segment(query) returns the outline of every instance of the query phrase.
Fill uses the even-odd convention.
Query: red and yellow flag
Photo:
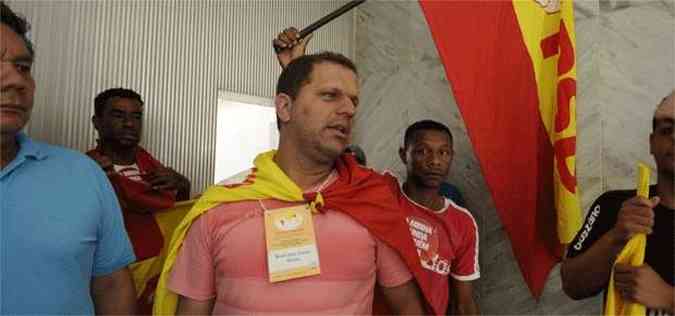
[[[581,224],[575,168],[576,124],[576,74],[574,22],[572,1],[555,0],[453,1],[432,1],[420,0],[421,4],[467,129],[500,218],[511,241],[513,250],[525,280],[534,296],[539,298],[551,267],[561,259],[563,244],[570,242]]]
[[[141,314],[148,315],[152,313],[152,308],[155,290],[165,261],[169,250],[169,241],[175,229],[185,216],[194,204],[196,200],[189,201],[177,202],[173,208],[156,212],[152,215],[159,228],[163,242],[161,250],[158,255],[134,263],[130,265],[130,269],[136,289],[138,307]]]

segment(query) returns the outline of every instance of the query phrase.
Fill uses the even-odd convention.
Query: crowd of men
[[[447,126],[431,120],[418,121],[407,128],[398,154],[407,171],[401,184],[395,177],[366,168],[365,153],[351,143],[352,120],[358,109],[360,89],[356,64],[337,53],[304,54],[311,36],[300,40],[296,28],[285,29],[273,40],[282,69],[274,97],[279,130],[279,148],[259,155],[254,162],[255,167],[204,191],[176,231],[170,245],[166,244],[152,214],[191,198],[190,180],[163,164],[139,145],[143,128],[144,101],[136,91],[119,88],[105,90],[95,98],[93,124],[99,136],[97,146],[84,154],[33,140],[22,131],[30,118],[36,86],[30,70],[36,54],[26,35],[30,25],[0,1],[0,89],[1,151],[0,274],[0,314],[147,314],[153,311],[157,314],[203,315],[214,314],[479,314],[472,284],[480,276],[478,258],[478,228],[472,215],[455,196],[458,192],[446,183],[454,155],[453,136]],[[617,287],[626,299],[643,304],[653,315],[673,314],[673,126],[675,98],[672,93],[656,107],[649,143],[658,168],[658,180],[649,199],[635,197],[635,191],[613,191],[603,194],[592,206],[582,230],[570,246],[562,267],[564,292],[576,299],[592,296],[606,288],[613,270]],[[136,293],[129,265],[158,255],[167,245],[170,252],[160,279],[143,293]],[[648,233],[648,247],[644,266],[614,265],[614,260],[627,241],[636,233]]]

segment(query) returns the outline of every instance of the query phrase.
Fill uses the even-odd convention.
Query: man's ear
[[[97,131],[100,131],[100,127],[101,121],[100,123],[100,118],[95,115],[93,116],[92,116],[91,120],[94,127]]]
[[[650,154],[654,155],[654,132],[651,132],[649,136],[649,140]]]
[[[400,147],[399,150],[399,156],[404,165],[408,166],[407,165],[407,155],[406,148],[404,147]]]
[[[290,96],[284,93],[280,93],[276,95],[274,100],[276,111],[277,116],[280,122],[287,123],[291,118],[291,113],[292,101]]]

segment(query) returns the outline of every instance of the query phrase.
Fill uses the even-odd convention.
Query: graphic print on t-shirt
[[[140,170],[137,165],[136,163],[129,165],[113,165],[115,172],[119,173],[121,175],[126,177],[131,180],[136,181],[143,181]]]
[[[440,237],[437,227],[430,224],[422,218],[411,215],[406,218],[412,236],[417,249],[421,264],[424,268],[443,275],[448,275],[450,271],[450,264],[447,258],[442,258],[439,253]]]

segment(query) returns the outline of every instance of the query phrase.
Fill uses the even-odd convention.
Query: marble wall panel
[[[405,127],[419,119],[431,118],[448,124],[455,138],[455,156],[449,181],[457,185],[463,193],[470,209],[478,223],[481,236],[480,241],[481,279],[476,282],[476,295],[483,314],[600,314],[602,300],[601,296],[581,301],[572,301],[562,292],[558,266],[552,272],[539,302],[531,298],[513,255],[509,241],[498,218],[439,58],[425,20],[417,1],[380,1],[370,0],[358,8],[356,15],[356,60],[362,77],[362,101],[355,123],[355,141],[363,147],[373,168],[393,170],[398,176],[403,175],[404,169],[396,154],[402,140]],[[646,141],[655,104],[675,86],[673,21],[675,6],[671,0],[647,1],[582,0],[575,2],[578,83],[577,102],[577,169],[582,209],[586,210],[595,198],[608,189],[634,186],[634,166],[637,159],[651,162]]]

